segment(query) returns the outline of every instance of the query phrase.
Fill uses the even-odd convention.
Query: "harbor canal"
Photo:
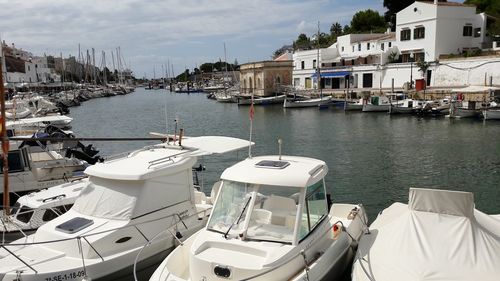
[[[490,214],[500,213],[500,205],[496,202],[500,195],[500,122],[485,122],[474,120],[450,120],[446,118],[419,119],[412,116],[391,116],[385,113],[346,113],[342,110],[333,108],[283,109],[280,105],[255,107],[253,139],[256,143],[252,155],[278,154],[278,138],[283,139],[282,154],[308,156],[324,160],[330,169],[326,179],[334,202],[364,203],[372,222],[379,212],[394,202],[408,202],[408,187],[441,188],[474,192],[476,208]],[[138,88],[135,93],[123,96],[90,100],[79,107],[72,107],[70,116],[74,118],[72,129],[78,137],[146,137],[151,132],[174,132],[174,120],[178,120],[178,128],[184,128],[187,136],[212,135],[221,135],[245,138],[249,137],[249,108],[208,100],[204,94],[176,94],[160,90],[146,90]],[[248,156],[247,151],[222,156],[202,158],[201,162],[207,169],[200,178],[204,184],[203,189],[207,193],[225,168]],[[103,155],[114,155],[145,146],[150,143],[137,142],[94,142]],[[147,280],[154,270],[155,266],[139,275],[141,280]],[[346,272],[343,280],[350,280],[350,273]],[[122,280],[134,280],[132,275]]]

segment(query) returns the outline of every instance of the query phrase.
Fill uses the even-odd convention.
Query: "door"
[[[305,78],[305,88],[308,89],[312,88],[312,85],[311,78]]]
[[[363,88],[372,88],[373,86],[373,74],[371,73],[364,73],[363,76]]]
[[[332,88],[335,89],[339,89],[340,87],[340,79],[338,78],[333,78],[332,81]]]

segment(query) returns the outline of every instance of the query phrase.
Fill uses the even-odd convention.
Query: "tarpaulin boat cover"
[[[454,280],[467,280],[496,281],[500,280],[500,220],[496,217],[485,214],[475,209],[472,193],[464,192],[411,188],[408,205],[395,203],[381,213],[370,227],[370,233],[362,236],[354,262],[352,276],[353,281],[387,281],[394,280],[417,281],[431,280],[435,281]]]

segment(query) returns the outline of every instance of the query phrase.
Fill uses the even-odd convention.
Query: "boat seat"
[[[222,182],[223,181],[218,181],[214,183],[211,190],[209,201],[210,204],[214,204],[220,189]]]
[[[250,223],[251,225],[256,224],[271,224],[272,212],[262,209],[254,209],[252,212],[250,220]]]
[[[202,192],[195,190],[194,192],[195,204],[205,204],[207,203],[207,199],[206,195]]]
[[[296,207],[295,200],[291,198],[284,197],[280,196],[272,195],[263,203],[263,208],[271,212],[272,216],[271,223],[275,225],[279,225],[286,226],[286,218],[290,216],[295,216],[296,212]]]

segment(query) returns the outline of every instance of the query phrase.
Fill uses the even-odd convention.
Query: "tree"
[[[333,36],[337,37],[341,35],[342,35],[343,31],[342,27],[339,22],[334,22],[330,28],[330,34],[333,38]]]
[[[374,32],[374,33],[379,32],[384,32],[387,26],[384,18],[377,12],[373,10],[369,9],[368,10],[360,11],[356,13],[353,17],[351,21],[351,32],[355,33]]]
[[[309,38],[303,33],[298,36],[297,40],[295,40],[294,45],[294,49],[310,49],[311,47],[311,43]]]
[[[386,22],[390,22],[391,24],[392,29],[395,30],[396,20],[396,13],[400,11],[409,6],[415,2],[415,0],[383,0],[383,6],[388,9],[385,13],[385,18]],[[448,2],[445,0],[438,0],[438,2]],[[494,1],[496,0],[491,0]]]
[[[468,4],[475,5],[479,13],[480,12],[484,12],[487,14],[497,18],[493,23],[487,26],[487,30],[490,35],[498,40],[498,36],[500,36],[500,1],[496,0],[467,0],[463,3]]]

